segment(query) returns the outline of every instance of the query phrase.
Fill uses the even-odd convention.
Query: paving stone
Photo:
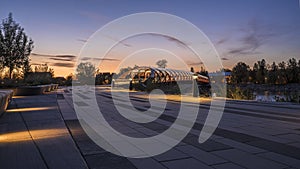
[[[277,153],[288,156],[293,158],[300,159],[300,149],[292,146],[280,143],[269,141],[262,139],[261,140],[249,142],[247,142],[247,144],[264,149]]]
[[[247,152],[254,154],[258,153],[267,152],[267,150],[266,150],[252,146],[248,145],[249,144],[242,143],[232,140],[224,138],[225,139],[219,139],[215,141],[218,142],[222,143],[226,145],[228,145],[237,149]]]
[[[208,165],[218,164],[227,162],[227,160],[225,160],[211,153],[209,153],[200,149],[190,145],[185,145],[187,146],[182,146],[176,147],[176,149],[198,160]]]
[[[145,134],[147,136],[153,136],[158,134],[158,132],[147,128],[138,128],[134,129],[142,133],[143,134]]]
[[[258,140],[258,138],[247,134],[245,133],[238,132],[234,132],[226,130],[219,128],[217,128],[215,132],[216,135],[221,136],[225,138],[233,139],[234,140],[240,142],[246,142]]]
[[[15,141],[22,140],[26,140],[31,139],[30,133],[28,132],[25,124],[23,123],[12,123],[14,124],[8,123],[2,123],[4,124],[0,124],[0,142]]]
[[[83,141],[90,140],[89,136],[86,134],[79,123],[79,121],[77,120],[69,120],[65,121],[65,122],[70,131],[73,138],[74,139],[77,141]]]
[[[121,133],[126,135],[129,134],[133,133],[137,133],[137,131],[129,127],[123,125],[123,126],[116,128],[117,131]]]
[[[186,168],[191,169],[213,169],[213,168],[202,163],[192,158],[186,158],[188,159],[184,159],[169,161],[161,163],[166,166],[169,169],[182,169]]]
[[[220,150],[231,149],[232,147],[222,144],[212,140],[208,140],[205,142],[200,144],[198,141],[198,137],[197,137],[193,135],[188,135],[190,136],[186,137],[183,141],[186,143],[194,146],[208,152],[216,151]]]
[[[118,156],[110,153],[102,153],[98,154],[85,156],[85,158],[88,164],[89,168],[94,169],[136,169],[136,168],[127,158]]]
[[[63,121],[59,120],[42,120],[38,121],[32,121],[26,122],[30,133],[33,138],[33,139],[37,139],[53,137],[65,135],[69,135],[69,132],[65,125]]]
[[[149,123],[143,124],[144,127],[157,131],[163,130],[167,129],[167,126],[157,123],[151,122],[153,123]]]
[[[61,114],[62,114],[64,120],[73,120],[77,119],[77,116],[72,107],[64,100],[58,100],[58,104],[60,109]]]
[[[49,168],[57,169],[56,168],[72,169],[76,168],[81,169],[86,169],[87,167],[86,163],[85,162],[72,139],[70,136],[57,136],[59,137],[55,137],[44,139],[36,139],[35,141],[41,152]]]
[[[247,109],[247,114],[237,113],[239,107],[235,108],[234,113],[230,110],[226,110],[219,126],[214,134],[208,141],[203,144],[198,144],[198,137],[206,117],[209,104],[202,106],[200,110],[202,114],[198,117],[197,122],[189,135],[179,144],[171,150],[163,154],[153,158],[139,159],[129,159],[109,153],[94,143],[82,129],[76,117],[76,115],[72,107],[72,99],[70,94],[59,95],[51,94],[38,96],[26,97],[15,99],[15,104],[10,106],[10,110],[17,106],[18,108],[42,107],[55,107],[47,110],[16,113],[10,112],[0,118],[0,168],[34,168],[130,168],[196,168],[213,168],[217,169],[264,168],[299,168],[300,148],[298,134],[299,124],[288,121],[281,121],[287,118],[268,118],[273,115],[268,112],[274,109],[275,113],[280,113],[282,109],[278,110],[270,104],[256,105],[256,109],[262,109],[267,112],[258,112],[254,115]],[[116,129],[133,137],[147,137],[155,135],[168,128],[168,126],[174,122],[178,106],[177,102],[167,103],[168,110],[156,121],[145,125],[134,123],[127,120],[112,112],[113,111],[110,96],[107,90],[101,90],[101,95],[97,95],[98,100],[104,100],[101,104],[103,108],[105,116],[110,124],[115,124]],[[138,107],[145,109],[149,106],[149,102],[143,99],[136,100],[133,96],[133,101]],[[299,111],[299,106],[293,106],[293,108],[284,108],[289,117]],[[15,134],[13,140],[4,139],[5,134]],[[252,103],[247,103],[245,109],[253,108]],[[245,102],[233,103],[240,106]],[[61,109],[59,113],[57,106],[57,102]],[[27,123],[23,123],[22,115]],[[35,144],[32,141],[31,135],[35,140]],[[84,106],[82,102],[78,102],[79,105]],[[14,163],[7,164],[12,161],[19,161]],[[186,121],[182,121],[182,125],[186,124]],[[79,97],[83,98],[86,96],[82,95]],[[263,148],[269,152],[264,152]]]
[[[139,169],[165,169],[167,168],[155,160],[151,158],[134,159],[131,158],[127,159],[136,167]]]
[[[239,166],[233,163],[222,163],[224,164],[219,164],[211,166],[214,167],[216,169],[246,169],[246,168]]]
[[[189,156],[175,149],[172,149],[164,153],[153,157],[155,159],[158,161],[166,161],[173,160],[177,159],[188,158]]]
[[[3,169],[26,169],[47,169],[47,167],[42,158],[38,150],[34,144],[32,140],[24,140],[26,141],[5,142],[0,142],[0,168]]]
[[[22,117],[23,116],[25,121],[31,121],[48,120],[62,120],[62,119],[61,115],[56,111],[58,110],[49,110],[47,111],[38,111],[22,113]]]
[[[263,127],[252,125],[253,126],[238,127],[240,128],[247,131],[252,131],[266,134],[271,135],[283,134],[289,131],[286,130],[278,129],[277,130],[265,128]]]
[[[150,137],[146,135],[137,131],[136,131],[132,133],[127,133],[124,135],[130,136],[128,137],[141,138],[145,138]]]
[[[213,135],[209,138],[213,140],[224,139],[224,137],[218,136],[213,134]]]
[[[176,145],[176,147],[179,146],[186,146],[187,144],[182,141]]]
[[[275,136],[263,134],[258,134],[254,132],[254,133],[256,136],[261,138],[267,140],[274,142],[285,144],[294,143],[295,141],[289,139],[283,138],[282,138]]]
[[[295,142],[299,142],[300,140],[300,135],[298,134],[284,134],[282,135],[277,135],[276,137],[287,139]]]
[[[262,153],[257,156],[259,156],[263,157],[267,159],[273,160],[273,161],[287,165],[293,167],[298,168],[300,165],[300,160],[292,158],[282,155],[272,152],[268,152],[266,153]]]
[[[22,117],[21,116],[18,112],[7,112],[2,116],[0,118],[0,124],[5,123],[19,123],[23,121]]]
[[[216,151],[212,153],[221,157],[239,165],[246,168],[253,169],[263,169],[267,168],[278,169],[286,168],[288,166],[269,160],[263,159],[258,156],[257,156],[247,153],[241,151],[236,149],[231,149],[229,150]]]
[[[295,147],[299,149],[300,147],[300,142],[295,142],[297,143],[291,143],[288,145]]]
[[[84,107],[89,106],[88,104],[84,102],[78,101],[79,102],[75,102],[73,103],[80,107]]]
[[[77,141],[75,140],[76,143],[79,149],[83,155],[89,155],[102,153],[106,153],[107,151],[102,148],[95,143],[91,140]]]

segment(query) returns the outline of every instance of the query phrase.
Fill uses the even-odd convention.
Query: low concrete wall
[[[2,116],[5,112],[9,103],[11,100],[13,93],[13,91],[11,90],[0,90],[0,116]]]
[[[44,87],[40,86],[23,86],[21,87],[17,87],[15,91],[14,95],[19,96],[37,95],[40,95],[44,93],[45,89]]]
[[[45,85],[39,85],[39,86],[44,88],[46,93],[47,92],[48,92],[56,90],[58,88],[58,84],[49,84]]]
[[[49,92],[57,89],[58,88],[58,84],[50,84],[46,85],[32,86],[23,86],[16,88],[15,93],[14,95],[19,96],[23,96],[36,95],[40,95],[44,93],[45,92]]]

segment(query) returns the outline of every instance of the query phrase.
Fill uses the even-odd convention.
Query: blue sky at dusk
[[[182,1],[152,0],[154,1],[114,0],[86,0],[64,1],[50,0],[52,1],[10,0],[1,1],[0,12],[0,18],[3,19],[7,17],[9,12],[12,12],[14,19],[24,27],[27,34],[35,41],[33,54],[31,57],[33,64],[47,63],[54,68],[56,76],[65,76],[73,72],[72,66],[76,60],[74,56],[78,55],[85,41],[96,31],[108,22],[123,16],[139,12],[160,12],[169,13],[185,19],[192,23],[205,33],[215,46],[222,60],[224,67],[230,68],[237,62],[242,61],[252,66],[255,61],[265,58],[269,63],[274,61],[276,62],[285,61],[292,57],[300,60],[300,8],[298,0],[214,0]],[[108,66],[101,67],[102,71],[112,71],[109,66],[115,63],[107,63]],[[59,60],[61,56],[65,56],[63,60]]]

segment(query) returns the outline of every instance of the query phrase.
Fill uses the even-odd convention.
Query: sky
[[[99,67],[101,72],[116,72],[120,66],[125,67],[135,65],[154,66],[157,59],[164,58],[168,60],[168,68],[183,69],[180,64],[199,70],[202,64],[202,60],[193,60],[184,58],[192,52],[182,47],[175,41],[168,37],[147,34],[139,36],[130,37],[118,43],[103,61],[98,65],[97,53],[93,56],[83,56],[78,60],[83,48],[94,33],[105,25],[123,16],[143,12],[160,12],[175,15],[186,20],[199,28],[210,40],[218,53],[225,68],[232,68],[237,62],[242,61],[252,66],[255,62],[264,58],[268,63],[286,61],[290,58],[300,59],[300,9],[299,0],[202,0],[188,1],[154,0],[150,1],[128,0],[83,0],[63,1],[53,0],[49,1],[17,0],[2,0],[0,8],[0,19],[7,18],[9,12],[13,12],[13,18],[24,28],[27,35],[34,40],[34,49],[30,57],[32,65],[47,63],[50,67],[54,68],[55,76],[66,76],[74,72],[76,65],[80,61],[92,61]],[[170,49],[172,53],[162,49],[148,50],[138,50],[155,46]],[[104,35],[101,40],[119,41],[117,37]],[[177,62],[172,52],[179,54],[184,59]]]

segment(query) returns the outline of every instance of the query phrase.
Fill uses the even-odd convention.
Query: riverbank
[[[245,84],[235,85],[229,84],[227,87],[227,97],[229,98],[236,99],[253,100],[262,101],[283,102],[294,102],[299,103],[300,101],[300,84],[296,83],[292,84],[281,85],[259,84]]]

